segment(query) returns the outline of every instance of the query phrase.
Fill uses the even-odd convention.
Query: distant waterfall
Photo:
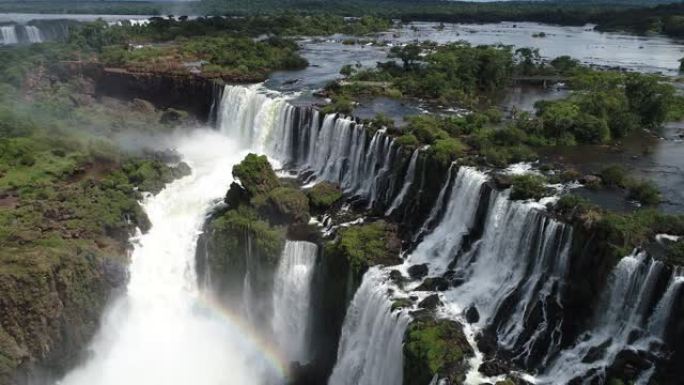
[[[592,384],[595,380],[605,379],[605,371],[613,362],[619,353],[625,350],[644,351],[654,354],[650,342],[661,340],[670,317],[674,299],[684,286],[684,277],[681,270],[676,270],[671,274],[665,294],[659,300],[654,286],[665,270],[664,263],[652,259],[645,253],[636,251],[631,255],[624,257],[613,270],[606,291],[604,292],[591,328],[577,342],[574,347],[562,352],[540,379],[540,383],[546,384],[567,383],[572,380],[582,380],[577,384]],[[658,304],[651,310],[653,302]],[[653,370],[646,371],[647,377]],[[641,378],[645,383],[649,378]]]
[[[16,28],[13,24],[8,26],[4,26],[0,27],[0,32],[2,35],[2,44],[7,45],[9,45],[18,44],[18,40],[16,32]]]
[[[410,319],[402,312],[391,312],[391,303],[387,295],[387,287],[385,274],[379,268],[372,268],[364,275],[362,284],[357,291],[347,312],[344,323],[338,354],[337,362],[329,381],[329,385],[394,385],[401,384],[403,380],[403,350],[402,345],[404,333]]]
[[[43,38],[39,28],[34,26],[26,25],[28,26],[24,26],[24,29],[26,33],[29,42],[32,43],[41,43],[43,42]]]
[[[274,335],[283,354],[292,361],[307,362],[309,353],[309,322],[311,290],[311,285],[318,247],[313,243],[298,241],[288,241],[283,252],[275,277],[273,299],[273,318],[272,323]]]

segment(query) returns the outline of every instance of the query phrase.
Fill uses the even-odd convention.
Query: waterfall
[[[43,38],[41,33],[38,27],[29,25],[23,27],[26,33],[29,42],[32,43],[41,43],[43,42]]]
[[[253,150],[266,154],[285,165],[295,168],[303,175],[339,184],[344,192],[368,200],[369,205],[380,204],[390,204],[393,193],[393,183],[397,178],[392,168],[398,155],[398,148],[393,139],[382,130],[378,130],[370,137],[364,126],[351,119],[335,114],[328,114],[322,117],[312,108],[291,106],[286,97],[271,94],[258,86],[226,86],[218,110],[218,127],[225,135],[234,138]]]
[[[562,352],[539,379],[541,384],[564,383],[579,379],[581,384],[589,384],[598,379],[605,379],[607,369],[614,361],[620,352],[627,350],[637,351],[641,350],[657,354],[652,348],[651,342],[662,341],[666,326],[669,321],[674,301],[684,284],[684,279],[680,270],[676,270],[671,274],[665,294],[659,299],[653,312],[650,305],[659,296],[654,286],[665,270],[664,264],[651,258],[644,252],[636,252],[623,258],[612,271],[607,287],[597,308],[593,323],[587,332],[579,338],[574,346]],[[653,371],[653,367],[640,375],[638,383],[647,383]]]
[[[309,312],[311,293],[311,285],[317,253],[317,247],[314,243],[299,241],[287,241],[275,277],[273,298],[274,310],[272,325],[274,334],[281,351],[292,361],[307,362],[310,344],[309,337]]]
[[[198,287],[194,269],[194,259],[198,236],[206,214],[224,194],[230,182],[230,168],[244,156],[234,141],[216,133],[203,131],[192,133],[177,142],[177,148],[183,159],[191,166],[193,173],[166,186],[158,195],[146,198],[143,204],[152,224],[149,232],[134,239],[129,281],[126,293],[116,300],[104,316],[102,325],[91,347],[92,355],[82,366],[71,371],[60,383],[64,385],[177,384],[271,384],[274,378],[282,378],[282,371],[263,347],[268,345],[245,324],[235,320],[237,312],[223,307],[204,297]]]
[[[408,168],[406,172],[406,179],[399,193],[392,202],[389,209],[385,213],[386,217],[387,216],[391,215],[403,202],[406,196],[414,182],[415,178],[416,170],[416,165],[420,149],[416,149],[413,153],[410,159]]]
[[[464,238],[470,231],[475,221],[482,187],[487,179],[486,175],[472,168],[462,166],[458,171],[450,193],[442,220],[432,233],[428,234],[407,259],[406,263],[410,265],[415,264],[428,263],[431,275],[439,275],[445,272],[460,249]]]
[[[403,380],[403,337],[410,318],[402,312],[392,312],[390,300],[387,296],[388,287],[386,273],[375,266],[365,273],[363,280],[350,305],[345,318],[338,353],[337,362],[329,381],[329,385],[394,385],[401,384]]]
[[[4,26],[0,27],[0,32],[2,35],[2,44],[7,45],[9,45],[18,44],[18,40],[16,32],[16,29],[14,25],[7,25],[9,26]]]

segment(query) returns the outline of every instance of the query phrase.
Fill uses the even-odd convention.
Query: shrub
[[[414,149],[419,146],[419,142],[415,135],[409,134],[404,134],[396,139],[396,143],[401,146],[408,149]]]
[[[428,153],[439,163],[446,166],[459,157],[463,155],[464,150],[464,146],[457,138],[449,138],[447,139],[442,139],[436,140],[434,144],[430,148]]]
[[[658,205],[661,201],[661,195],[659,189],[652,182],[648,181],[638,181],[636,182],[631,182],[628,187],[628,198],[635,200],[639,202],[644,205]]]
[[[238,179],[251,196],[255,196],[260,194],[267,193],[280,185],[276,175],[271,166],[266,156],[260,156],[250,153],[246,157],[241,163],[234,166],[232,173],[234,178]]]
[[[325,210],[337,202],[342,198],[342,193],[338,185],[327,182],[322,182],[317,184],[308,191],[308,195],[311,207],[314,210],[321,211]]]
[[[252,203],[262,215],[266,217],[273,223],[307,223],[309,219],[309,201],[306,195],[298,189],[290,187],[276,187],[267,193],[258,195],[252,198]]]
[[[608,186],[619,187],[625,187],[627,178],[626,171],[622,166],[618,165],[610,165],[602,170],[600,173],[603,183]]]
[[[464,334],[462,327],[457,321],[442,319],[440,320],[429,320],[413,321],[406,330],[404,339],[405,375],[410,379],[409,384],[421,384],[428,383],[433,377],[446,378],[449,383],[461,383],[465,378],[465,371],[464,362],[474,354]]]
[[[545,185],[545,179],[541,176],[530,174],[526,174],[524,175],[517,175],[512,178],[512,184],[510,198],[514,200],[527,200],[531,199],[538,200],[547,195],[547,189]]]
[[[381,264],[389,265],[402,262],[399,258],[399,246],[393,228],[383,221],[378,221],[358,226],[352,226],[341,230],[337,241],[329,247],[334,254],[347,258],[352,269],[356,274],[361,273],[371,266]]]

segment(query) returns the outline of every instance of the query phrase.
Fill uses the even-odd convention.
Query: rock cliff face
[[[48,380],[76,363],[84,347],[96,332],[100,318],[110,297],[115,290],[121,288],[126,281],[125,258],[108,256],[84,250],[62,255],[44,255],[51,253],[61,253],[61,251],[37,250],[32,255],[23,257],[46,261],[33,268],[22,267],[26,274],[0,274],[0,314],[0,344],[2,352],[10,352],[9,356],[0,356],[0,384],[40,383]],[[14,375],[10,374],[18,368]]]

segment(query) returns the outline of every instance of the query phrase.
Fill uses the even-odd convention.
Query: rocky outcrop
[[[404,385],[424,385],[430,383],[434,377],[444,380],[446,384],[462,384],[469,367],[467,361],[474,353],[463,332],[462,325],[455,321],[445,319],[433,320],[427,320],[413,321],[407,328],[404,341]]]
[[[96,332],[101,314],[115,289],[122,288],[126,281],[125,259],[100,254],[91,250],[74,250],[73,254],[46,255],[57,252],[47,249],[36,249],[28,255],[20,255],[19,264],[33,264],[33,267],[23,266],[20,271],[8,271],[6,266],[0,274],[0,342],[0,384],[19,384],[40,382],[42,376],[59,374],[65,369],[75,364],[83,348]]]

